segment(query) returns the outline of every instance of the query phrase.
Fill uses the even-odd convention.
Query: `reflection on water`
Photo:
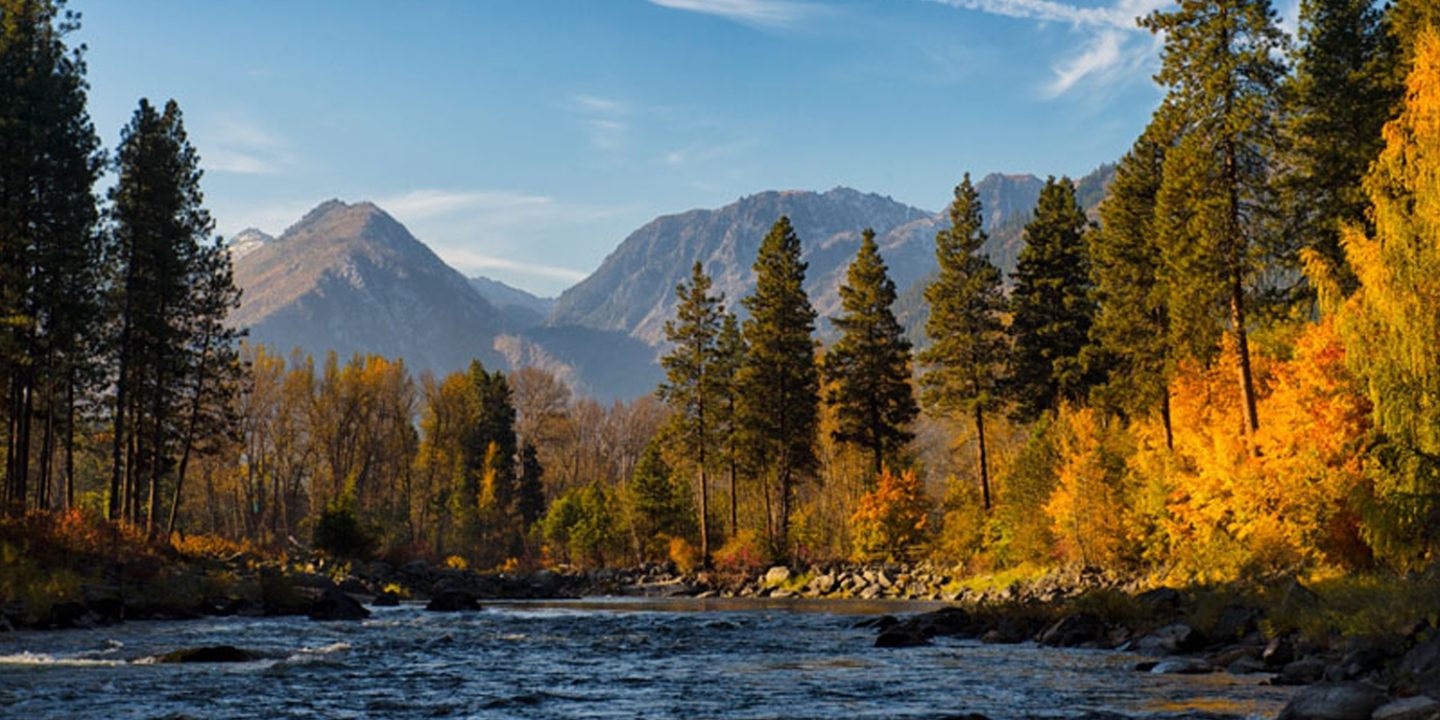
[[[978,712],[989,717],[1076,717],[1099,713],[1137,717],[1274,717],[1289,692],[1260,685],[1258,676],[1158,676],[1128,671],[1137,658],[1117,653],[940,641],[932,646],[892,650],[873,648],[873,632],[850,627],[859,615],[920,611],[929,605],[878,601],[606,600],[496,603],[475,614],[431,614],[415,606],[379,609],[363,623],[316,623],[302,618],[133,623],[93,631],[27,632],[0,635],[0,717],[53,718],[434,718],[651,718],[930,718]],[[261,653],[263,660],[226,665],[157,665],[142,660],[178,647],[230,644]]]

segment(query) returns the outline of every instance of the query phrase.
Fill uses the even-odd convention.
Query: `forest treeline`
[[[606,405],[573,396],[559,377],[536,368],[503,373],[479,365],[440,377],[411,374],[399,357],[316,358],[245,345],[224,318],[239,302],[226,253],[203,206],[198,158],[173,101],[159,109],[142,100],[114,153],[103,153],[85,110],[84,58],[63,42],[78,20],[51,0],[0,0],[0,367],[7,512],[93,511],[160,536],[209,533],[281,549],[312,545],[344,557],[428,558],[485,567],[563,563],[591,565],[670,559],[683,566],[755,567],[774,560],[935,558],[979,571],[1074,562],[1130,573],[1213,580],[1313,567],[1414,569],[1432,563],[1440,538],[1440,11],[1429,0],[1302,0],[1298,39],[1283,34],[1268,0],[1186,0],[1138,20],[1161,39],[1161,104],[1120,164],[1097,218],[1086,217],[1067,178],[1046,181],[1009,282],[983,253],[985,209],[966,174],[934,242],[938,271],[926,289],[925,343],[913,349],[892,311],[897,291],[868,229],[843,284],[834,342],[817,342],[798,236],[783,216],[763,239],[755,260],[756,290],[744,299],[718,295],[702,263],[677,288],[677,312],[666,326],[665,380],[653,396]],[[116,179],[103,201],[94,188],[107,169]]]

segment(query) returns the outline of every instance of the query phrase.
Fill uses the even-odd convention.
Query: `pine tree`
[[[763,240],[755,263],[756,291],[742,301],[750,314],[742,329],[749,351],[739,375],[742,422],[749,449],[755,453],[757,464],[776,485],[774,492],[766,491],[767,506],[772,495],[778,502],[778,512],[770,514],[770,541],[778,553],[791,553],[789,527],[795,489],[801,479],[819,465],[815,447],[818,426],[819,379],[812,336],[816,315],[803,288],[807,264],[800,260],[801,244],[787,217],[781,216]]]
[[[742,455],[743,430],[741,426],[739,373],[744,364],[748,349],[734,313],[721,309],[721,329],[716,341],[716,359],[715,376],[720,392],[716,426],[727,474],[729,517],[726,537],[734,538],[738,531],[738,480]]]
[[[1285,87],[1286,171],[1280,182],[1288,232],[1333,264],[1347,290],[1353,287],[1354,278],[1345,267],[1339,240],[1342,224],[1368,225],[1367,202],[1360,182],[1382,147],[1381,129],[1400,100],[1403,86],[1395,77],[1399,51],[1384,14],[1371,0],[1303,0],[1300,7],[1300,44],[1294,53],[1295,71]]]
[[[103,248],[93,187],[104,162],[86,107],[85,64],[80,50],[67,48],[64,37],[78,29],[78,16],[64,10],[64,1],[0,0],[0,175],[0,387],[6,460],[2,506],[23,508],[31,497],[30,475],[38,470],[33,496],[35,507],[56,506],[52,491],[55,450],[63,443],[65,459],[64,505],[73,503],[75,413],[99,375],[99,358],[92,345],[101,321],[100,296]]]
[[[1440,33],[1433,28],[1419,34],[1402,114],[1384,128],[1385,147],[1364,183],[1374,210],[1374,234],[1367,234],[1362,226],[1348,225],[1343,241],[1348,259],[1358,278],[1358,289],[1348,298],[1342,298],[1334,283],[1320,282],[1322,299],[1338,313],[1348,364],[1367,390],[1379,439],[1370,455],[1378,516],[1370,524],[1371,543],[1398,564],[1423,566],[1440,545],[1440,416],[1435,413],[1435,398],[1440,397],[1440,358],[1434,350],[1440,342],[1440,314],[1435,303],[1440,294],[1440,139]]]
[[[1155,204],[1162,177],[1166,143],[1156,140],[1153,127],[1145,132],[1119,163],[1107,197],[1100,206],[1100,226],[1088,235],[1097,308],[1091,331],[1092,351],[1107,368],[1108,378],[1091,393],[1097,404],[1111,411],[1133,416],[1159,408],[1168,446],[1174,446],[1170,419],[1168,381],[1170,367],[1168,290],[1161,281],[1161,249],[1155,238]]]
[[[111,193],[114,241],[118,259],[113,306],[118,327],[110,498],[110,516],[137,523],[143,518],[150,531],[158,519],[161,480],[173,469],[175,442],[183,433],[179,420],[185,416],[185,388],[195,369],[194,332],[221,332],[214,327],[235,299],[224,290],[229,267],[207,269],[205,243],[213,229],[213,222],[204,208],[198,155],[188,140],[179,106],[171,99],[160,113],[143,98],[130,124],[124,129],[116,159],[119,178]],[[222,286],[197,289],[200,294],[213,291],[202,314],[193,282],[212,275]],[[203,366],[213,369],[213,356]],[[218,351],[224,340],[212,346]]]
[[[936,253],[940,272],[923,293],[931,308],[925,330],[932,343],[917,359],[926,367],[921,378],[921,401],[934,413],[954,417],[972,415],[977,435],[978,464],[983,502],[987,511],[991,505],[984,416],[998,407],[997,389],[1008,348],[1001,316],[1005,306],[1000,272],[981,251],[985,241],[981,202],[967,172],[957,189],[949,211],[950,227],[936,233]]]
[[[896,452],[915,436],[906,428],[919,413],[911,386],[910,345],[892,311],[896,298],[896,290],[874,239],[874,230],[866,228],[856,259],[849,266],[845,283],[839,290],[843,314],[832,321],[842,335],[826,355],[823,370],[833,385],[825,401],[837,408],[838,428],[831,433],[836,441],[857,444],[869,450],[872,460],[871,484],[880,475],[887,459],[893,462]]]
[[[698,514],[702,563],[708,567],[710,562],[709,497],[706,473],[710,457],[707,452],[714,441],[715,425],[721,401],[717,373],[717,352],[716,341],[721,329],[722,296],[710,294],[711,280],[698,261],[693,264],[691,282],[676,286],[678,302],[676,317],[665,325],[665,337],[675,348],[660,361],[668,379],[659,387],[659,395],[672,408],[671,421],[684,457],[693,459],[699,501]]]
[[[545,470],[539,460],[536,445],[527,441],[522,447],[520,457],[520,479],[516,499],[517,511],[525,527],[528,528],[541,519],[545,513],[545,500],[543,479]]]
[[[1258,430],[1257,400],[1249,350],[1251,288],[1260,269],[1276,254],[1268,214],[1274,203],[1269,183],[1279,83],[1285,69],[1278,59],[1285,45],[1269,0],[1182,0],[1174,11],[1152,13],[1141,24],[1164,37],[1161,69],[1155,78],[1169,90],[1160,111],[1166,132],[1177,138],[1175,147],[1166,157],[1163,182],[1157,202],[1158,231],[1165,249],[1166,284],[1171,288],[1171,332],[1193,356],[1208,357],[1218,345],[1218,333],[1229,330],[1236,352],[1246,433]]]
[[[1025,227],[1025,244],[1019,255],[1011,298],[1013,346],[1008,390],[1015,402],[1014,417],[1026,422],[1057,408],[1062,400],[1079,401],[1094,383],[1080,355],[1087,344],[1095,310],[1086,235],[1087,218],[1075,199],[1074,184],[1067,178],[1049,178],[1041,191],[1033,218]]]
[[[504,514],[509,514],[513,508],[517,478],[515,462],[517,447],[515,428],[516,415],[508,383],[503,373],[499,371],[487,372],[480,361],[472,360],[468,374],[477,412],[474,425],[470,428],[466,442],[466,466],[471,482],[479,483],[489,476],[492,485],[496,507]]]
[[[229,251],[222,238],[217,238],[213,243],[195,248],[188,270],[187,284],[190,290],[187,304],[180,314],[184,359],[181,403],[186,406],[180,436],[179,462],[175,465],[173,493],[166,530],[167,537],[174,532],[181,503],[183,485],[192,455],[197,451],[208,456],[219,452],[224,442],[232,439],[239,421],[234,405],[245,370],[239,358],[239,342],[246,332],[227,323],[228,313],[240,306],[241,290],[235,286]]]

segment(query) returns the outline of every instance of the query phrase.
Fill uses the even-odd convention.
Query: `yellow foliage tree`
[[[1139,549],[1129,533],[1126,458],[1129,454],[1127,435],[1115,427],[1106,427],[1100,415],[1090,408],[1064,408],[1058,415],[1059,430],[1057,440],[1059,459],[1056,487],[1044,509],[1052,521],[1061,556],[1072,562],[1105,567],[1132,566],[1139,559]]]
[[[1362,228],[1350,227],[1342,234],[1346,255],[1359,281],[1358,289],[1342,302],[1331,289],[1329,304],[1336,307],[1352,368],[1364,381],[1381,441],[1375,452],[1376,514],[1371,517],[1371,540],[1400,565],[1422,564],[1432,559],[1440,542],[1440,381],[1440,32],[1430,27],[1419,34],[1402,113],[1384,128],[1385,148],[1372,167],[1364,185],[1373,206],[1374,236],[1368,236]]]
[[[852,519],[856,558],[862,560],[882,559],[891,560],[906,559],[914,548],[925,541],[929,523],[929,514],[932,504],[914,470],[906,470],[898,474],[886,467],[880,474],[874,489],[862,496]]]

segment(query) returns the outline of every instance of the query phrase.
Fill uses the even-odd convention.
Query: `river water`
[[[932,647],[874,649],[874,631],[851,628],[863,616],[924,610],[924,606],[844,601],[685,601],[606,600],[491,604],[478,613],[431,614],[414,605],[378,609],[361,623],[316,622],[303,618],[223,618],[178,622],[134,622],[98,630],[0,633],[0,718],[449,718],[937,718],[977,712],[991,718],[1117,716],[1187,718],[1276,716],[1289,691],[1260,684],[1262,676],[1158,676],[1130,671],[1138,656],[1095,650],[1068,650],[938,639]],[[265,661],[210,665],[160,665],[144,659],[180,647],[227,644],[266,654]]]

